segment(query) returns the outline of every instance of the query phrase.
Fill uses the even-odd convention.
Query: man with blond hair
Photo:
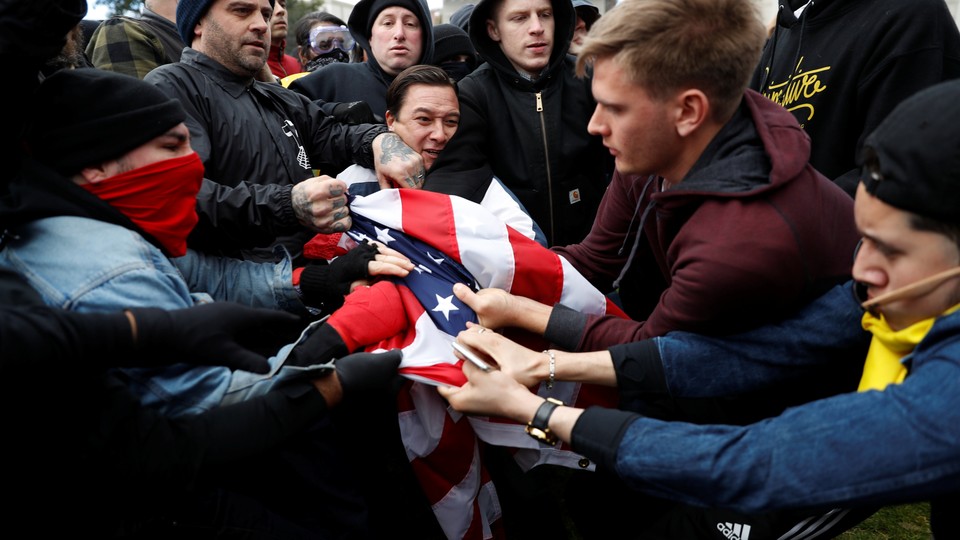
[[[930,86],[905,100],[867,137],[855,206],[856,222],[863,238],[853,266],[853,280],[824,294],[792,318],[725,339],[678,333],[589,354],[590,368],[568,371],[577,365],[568,354],[556,355],[556,379],[616,385],[624,396],[657,393],[708,397],[794,381],[797,374],[819,366],[856,366],[860,372],[859,390],[796,406],[775,417],[745,426],[711,425],[659,421],[626,411],[555,406],[509,376],[541,353],[525,349],[492,332],[470,329],[459,334],[458,341],[493,356],[501,369],[484,373],[468,362],[463,366],[469,382],[460,388],[440,389],[457,411],[529,421],[532,435],[548,440],[570,442],[573,449],[609,467],[635,490],[697,505],[735,508],[750,512],[789,508],[868,507],[872,505],[930,501],[931,531],[936,538],[957,538],[960,524],[956,510],[960,495],[960,392],[960,270],[960,153],[955,143],[960,134],[960,80]],[[831,526],[859,510],[839,510],[785,532],[780,538],[828,538],[837,532]],[[735,519],[716,523],[712,538],[749,540],[761,537],[753,525]],[[706,360],[718,366],[711,378],[700,377],[698,363]],[[672,538],[693,538],[677,528]]]
[[[580,244],[556,249],[604,291],[615,281],[632,320],[587,315],[559,306],[548,306],[490,289],[475,294],[459,285],[454,293],[477,311],[485,327],[515,326],[545,335],[558,349],[592,351],[680,330],[724,336],[788,317],[820,294],[849,277],[851,256],[857,241],[850,198],[808,164],[809,141],[790,113],[745,87],[766,37],[761,20],[748,0],[628,0],[603,17],[592,30],[577,61],[581,76],[593,66],[592,92],[597,105],[588,127],[614,156],[618,173],[605,195],[590,235]],[[622,406],[657,418],[704,423],[742,424],[778,414],[788,406],[854,388],[854,374],[817,373],[801,382],[748,395],[715,396],[696,400],[664,394],[626,396]],[[738,523],[752,528],[751,540],[777,537],[813,515],[816,522],[822,514],[807,512],[755,515],[673,506],[671,512],[655,512],[644,530],[683,531],[678,537],[715,538],[718,523]],[[521,369],[524,384],[552,383],[551,354],[539,354]],[[593,491],[577,508],[595,508],[597,516],[617,506]],[[699,375],[707,380],[716,375],[705,361]],[[596,519],[598,528],[617,520]]]

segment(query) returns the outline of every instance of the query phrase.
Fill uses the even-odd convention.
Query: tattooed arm
[[[390,132],[378,135],[373,142],[374,163],[379,184],[383,188],[401,187],[418,189],[422,187],[425,175],[425,167],[421,156],[403,142],[397,134]]]

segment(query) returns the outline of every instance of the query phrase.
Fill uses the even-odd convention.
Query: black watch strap
[[[525,432],[535,439],[541,442],[552,445],[556,445],[557,441],[556,435],[552,433],[548,426],[549,419],[556,408],[563,405],[563,402],[553,398],[547,398],[537,410],[533,419],[529,422],[525,428]]]

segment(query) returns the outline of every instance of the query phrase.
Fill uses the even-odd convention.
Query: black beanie
[[[369,40],[372,33],[372,27],[375,20],[379,13],[388,7],[395,6],[406,8],[419,18],[422,16],[421,7],[416,0],[372,0],[368,13],[369,20],[366,21],[363,27],[365,32],[364,36]],[[421,24],[430,24],[431,21],[421,21]]]
[[[439,64],[446,60],[458,55],[466,55],[473,59],[473,64],[475,67],[477,55],[472,43],[467,33],[459,27],[452,24],[447,23],[434,26],[434,63]]]
[[[192,42],[196,25],[203,16],[208,10],[214,0],[179,0],[176,11],[176,24],[178,32],[186,45],[190,46]],[[270,0],[271,7],[275,6],[275,0]]]
[[[45,163],[64,175],[74,175],[82,169],[123,155],[162,134],[185,120],[186,114],[179,101],[168,97],[152,85],[134,77],[94,68],[60,70],[44,80],[37,91],[33,117],[27,128],[26,135],[29,150],[39,162]]]
[[[960,224],[960,123],[960,79],[935,85],[920,91],[899,104],[865,140],[863,154],[864,168],[860,177],[867,191],[889,205],[925,217],[952,224]]]

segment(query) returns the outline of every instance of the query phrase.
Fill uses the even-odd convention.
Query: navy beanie
[[[164,133],[186,119],[186,114],[179,101],[168,97],[152,85],[134,77],[95,68],[83,68],[70,70],[60,70],[43,81],[34,97],[38,105],[26,130],[26,140],[29,151],[37,161],[48,165],[64,175],[74,175],[85,167],[98,165],[105,161],[119,157]]]
[[[176,26],[181,37],[186,45],[190,46],[193,40],[195,27],[204,14],[207,12],[214,0],[179,0],[176,12]],[[275,0],[270,0],[271,7],[275,6]]]

